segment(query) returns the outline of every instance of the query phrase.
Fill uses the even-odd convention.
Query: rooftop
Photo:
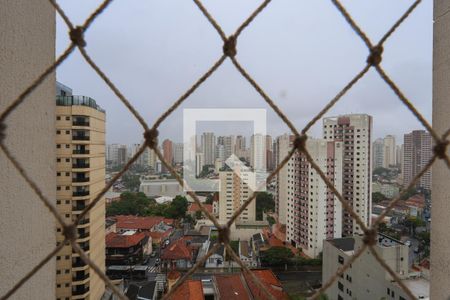
[[[269,293],[274,296],[274,298],[278,300],[285,299],[289,299],[288,295],[283,290],[281,283],[275,275],[270,269],[262,269],[258,270],[252,270],[252,272],[262,283],[266,288]],[[248,274],[244,274],[248,286],[252,294],[255,299],[264,300],[268,298],[262,290],[256,285]]]
[[[331,240],[328,241],[335,246],[337,248],[345,252],[348,251],[352,251],[354,248],[355,241],[353,237],[347,237],[343,238],[339,238]]]
[[[113,217],[117,222],[116,227],[118,230],[123,229],[147,230],[149,231],[156,225],[162,222],[169,224],[173,223],[173,219],[167,219],[163,217],[156,216],[146,217],[142,217],[127,215],[118,215]]]
[[[217,289],[221,299],[233,300],[234,299],[239,300],[252,299],[248,290],[241,275],[239,274],[234,274],[232,275],[216,275],[215,280],[217,285]]]
[[[128,248],[134,246],[138,244],[144,239],[147,237],[144,233],[137,233],[130,235],[126,235],[120,234],[113,232],[112,232],[107,235],[106,236],[106,247],[111,248]]]
[[[77,95],[67,96],[63,96],[57,95],[56,98],[56,105],[59,106],[73,106],[77,105],[81,106],[85,106],[93,108],[105,114],[105,110],[103,109],[98,105],[97,105],[95,100],[90,97],[86,96]]]
[[[200,280],[186,280],[186,281],[182,283],[182,285],[178,287],[170,298],[167,299],[174,300],[200,300],[204,299],[203,292],[202,284]]]

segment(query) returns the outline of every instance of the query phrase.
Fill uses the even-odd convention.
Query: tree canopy
[[[272,247],[267,250],[262,252],[261,253],[261,261],[266,264],[271,266],[282,265],[289,263],[290,260],[294,255],[290,249],[285,247]]]
[[[378,203],[388,198],[386,197],[381,193],[379,192],[375,192],[373,193],[372,194],[372,200],[374,203]]]
[[[125,192],[120,195],[120,200],[112,203],[107,207],[106,212],[107,216],[123,214],[124,215],[138,215],[143,216],[147,214],[148,207],[151,203],[155,203],[153,199],[149,199],[145,194],[140,192],[136,193],[132,192]]]
[[[263,218],[263,212],[272,211],[274,211],[275,207],[275,202],[271,193],[263,192],[259,192],[256,197],[256,219],[258,220],[262,220]]]

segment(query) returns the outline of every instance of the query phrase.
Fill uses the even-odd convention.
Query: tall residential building
[[[371,184],[372,186],[371,153],[372,117],[366,114],[352,114],[335,117],[323,118],[323,137],[328,141],[342,142],[343,146],[343,156],[342,195],[352,208],[365,224],[370,224],[371,212]],[[347,211],[343,211],[343,215],[342,222],[343,224],[342,235],[347,236],[363,232]]]
[[[225,162],[227,157],[226,157],[225,153],[225,149],[224,145],[220,144],[217,144],[215,147],[215,158],[214,162],[217,162],[215,161],[220,160],[221,162]]]
[[[396,154],[396,146],[395,137],[392,135],[388,135],[383,139],[384,145],[384,167],[386,168],[397,165]]]
[[[196,153],[195,156],[195,175],[198,176],[199,176],[202,171],[205,164],[204,163],[204,154],[202,153]]]
[[[372,153],[373,153],[372,168],[374,170],[381,167],[384,167],[384,152],[385,148],[383,139],[379,138],[373,142]]]
[[[232,154],[236,154],[236,137],[233,135],[229,135],[231,136],[221,136],[217,138],[217,144],[219,145],[223,145],[224,149],[224,160],[226,161]]]
[[[179,164],[183,163],[183,143],[174,143],[173,146],[173,159],[175,164]]]
[[[287,224],[287,212],[288,190],[289,174],[288,166],[294,162],[292,156],[289,163],[282,168],[280,170],[276,176],[276,182],[275,205],[275,211],[278,217],[279,223],[283,224]],[[275,150],[276,154],[276,160],[275,164],[279,165],[283,159],[287,156],[292,146],[294,140],[294,136],[286,134],[282,135],[277,138]]]
[[[169,139],[165,139],[162,144],[163,152],[163,156],[165,161],[170,165],[174,164],[173,163],[173,144],[171,140]],[[166,167],[163,164],[162,168],[163,172],[167,172],[168,171]]]
[[[231,170],[219,172],[220,185],[219,200],[219,222],[224,225],[231,217],[248,198],[253,193],[256,183],[255,173],[248,169],[249,168],[242,167],[242,163],[238,162]],[[252,201],[249,205],[240,215],[236,220],[243,222],[254,222],[256,219],[255,205],[256,201]]]
[[[237,136],[236,137],[235,146],[234,153],[235,153],[237,157],[242,158],[240,157],[245,157],[247,156],[246,149],[246,138],[243,136],[239,135]]]
[[[275,165],[273,151],[273,141],[271,136],[270,135],[266,135],[266,158],[266,167],[269,171],[274,169]]]
[[[202,134],[201,139],[201,151],[204,155],[204,164],[207,165],[214,165],[215,161],[215,149],[216,141],[214,133],[210,132],[206,132]]]
[[[106,150],[106,161],[108,165],[112,167],[123,166],[127,161],[129,156],[128,155],[128,148],[126,145],[118,144],[108,144]]]
[[[288,163],[286,237],[287,241],[297,248],[301,248],[303,253],[311,257],[316,257],[322,252],[323,240],[341,237],[342,223],[342,211],[341,204],[322,179],[306,159],[304,155],[296,151],[291,159]],[[307,140],[306,147],[313,160],[326,175],[329,180],[334,183],[338,191],[341,193],[343,172],[342,173],[343,161],[343,143],[311,138]]]
[[[59,213],[65,217],[67,223],[73,221],[98,194],[105,187],[105,113],[92,98],[84,96],[72,96],[68,89],[63,97],[61,92],[56,98],[56,133],[57,187],[56,202]],[[86,264],[82,261],[78,254],[74,253],[70,245],[65,245],[58,253],[56,259],[56,299],[100,299],[106,287],[102,279]],[[105,272],[105,201],[103,197],[78,224],[77,229],[77,242],[101,270]],[[57,243],[61,243],[64,238],[61,227],[57,225],[56,234]]]
[[[403,144],[396,146],[396,158],[397,164],[400,168],[400,170],[403,170]]]
[[[255,134],[251,136],[250,155],[250,163],[253,168],[256,172],[261,171],[266,171],[266,136],[261,134]]]
[[[403,173],[404,185],[407,186],[418,173],[419,173],[432,157],[432,137],[426,130],[415,130],[410,133],[404,135],[403,167]],[[420,179],[415,187],[429,189],[431,188],[431,170],[428,170]]]
[[[344,300],[363,299],[395,299],[402,300],[411,299],[380,263],[374,257],[370,251],[363,251],[362,253],[341,276],[336,279],[326,292],[329,299],[340,299]],[[413,294],[415,299],[429,299],[430,287],[429,275],[423,276],[426,272],[422,273],[414,270],[410,274],[409,267],[409,247],[402,242],[391,238],[383,234],[379,234],[374,247],[376,252],[381,258],[395,273],[409,289]],[[364,244],[362,236],[356,235],[356,236],[324,241],[323,251],[322,282],[326,282],[332,278],[340,268],[350,260],[356,251],[358,251]]]

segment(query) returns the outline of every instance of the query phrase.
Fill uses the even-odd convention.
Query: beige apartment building
[[[73,221],[96,196],[105,185],[105,113],[92,98],[83,96],[73,96],[71,89],[57,83],[56,114],[56,195],[58,212],[69,222]],[[104,283],[94,271],[80,259],[79,255],[72,250],[71,246],[67,245],[56,255],[56,298],[61,300],[72,299],[100,299],[104,291]],[[105,270],[105,200],[103,199],[84,217],[77,227],[78,237],[77,241],[81,247],[101,270]],[[62,229],[57,227],[56,239],[59,244],[63,239]]]
[[[219,172],[220,181],[219,204],[219,223],[224,224],[229,220],[236,210],[238,210],[245,200],[253,193],[255,186],[255,173],[249,170],[240,169],[238,166],[232,170]],[[237,221],[246,223],[255,221],[256,217],[255,206],[256,201],[252,201],[237,219]]]

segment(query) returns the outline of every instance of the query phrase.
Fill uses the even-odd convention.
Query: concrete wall
[[[56,246],[55,237],[55,222],[53,217],[0,151],[0,289],[0,297],[5,293],[48,254]],[[55,43],[55,18],[54,11],[46,1],[6,0],[0,2],[0,78],[0,111],[4,110],[6,106],[26,88],[48,66],[54,61]],[[55,76],[51,75],[7,120],[7,133],[6,144],[49,199],[55,199],[55,129],[54,125],[55,95]],[[55,299],[55,263],[52,259],[14,295],[11,299]]]
[[[433,165],[432,181],[433,201],[432,209],[431,256],[431,299],[448,299],[450,296],[450,267],[450,234],[448,222],[448,218],[450,214],[450,193],[448,187],[450,172],[442,161],[439,161]],[[433,126],[440,134],[446,131],[450,126],[450,17],[450,0],[434,0],[434,34],[433,67]]]

